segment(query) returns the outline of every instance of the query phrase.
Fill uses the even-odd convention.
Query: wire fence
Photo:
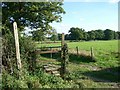
[[[90,54],[91,56],[90,51],[82,50],[77,49],[79,48],[76,48],[72,49],[74,48],[69,48],[68,54],[69,53],[70,54],[83,55],[90,56]]]

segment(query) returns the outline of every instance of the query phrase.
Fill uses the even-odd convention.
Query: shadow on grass
[[[45,54],[41,54],[41,56],[49,59],[53,59],[60,60],[61,56],[61,55],[60,51],[59,53],[51,53],[53,54],[49,53]]]
[[[91,56],[83,55],[70,54],[69,55],[69,60],[70,62],[80,64],[78,63],[82,62],[86,63],[95,62],[95,61],[94,57],[92,60]]]
[[[119,82],[120,84],[120,77],[119,79],[120,73],[120,65],[119,67],[115,67],[103,69],[98,71],[93,71],[83,72],[82,74],[86,76],[91,78],[93,81],[100,82],[114,82],[118,83]]]
[[[69,57],[69,62],[80,64],[78,63],[82,62],[87,63],[91,62],[95,62],[95,61],[94,57],[92,60],[91,56],[89,56],[82,54],[84,55],[80,55],[72,54],[70,52]],[[49,53],[45,54],[41,54],[41,56],[49,59],[55,59],[59,61],[61,60],[61,53],[60,52],[58,53],[51,53],[53,54]]]

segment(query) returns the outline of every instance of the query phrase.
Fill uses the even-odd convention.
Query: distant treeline
[[[107,40],[120,39],[120,32],[118,31],[114,31],[109,29],[103,30],[100,29],[96,30],[92,30],[87,32],[83,29],[81,28],[77,28],[71,27],[73,28],[70,28],[69,32],[70,33],[65,35],[65,40],[78,40],[76,41],[83,40],[87,40],[85,41],[94,40]],[[61,40],[61,34],[58,34],[58,39]]]

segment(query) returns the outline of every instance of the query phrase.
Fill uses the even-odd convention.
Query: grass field
[[[69,59],[70,61],[67,68],[70,73],[69,78],[73,79],[71,80],[77,80],[74,82],[81,82],[87,86],[85,87],[89,87],[89,85],[91,85],[90,87],[117,87],[115,86],[119,84],[115,84],[120,81],[118,76],[120,75],[119,71],[117,70],[120,68],[118,64],[119,63],[118,48],[118,40],[113,40],[109,41],[90,41],[84,42],[86,41],[80,42],[67,42],[70,51],[71,50],[76,50],[76,46],[78,46],[80,52],[85,51],[87,51],[89,53],[91,47],[93,47],[95,56],[96,62],[92,62],[87,59],[86,56],[82,57],[79,55],[69,55]],[[54,43],[49,44],[38,44],[37,47],[53,46],[60,46],[60,43]],[[49,57],[41,57],[40,59],[44,61],[45,59],[48,63],[50,59],[51,60]],[[58,59],[58,55],[57,58],[55,58],[52,60],[57,59]],[[110,83],[112,82],[113,84]],[[53,56],[55,57],[55,55]]]
[[[110,52],[110,51],[113,52],[115,51],[116,53],[118,50],[118,40],[113,40],[109,41],[90,41],[76,42],[67,42],[69,48],[76,48],[77,45],[80,49],[86,50],[90,50],[90,47],[94,47],[95,50],[102,50]],[[58,43],[54,43],[44,44],[38,44],[38,47],[44,47],[47,46],[45,47],[50,46],[60,46],[61,44],[59,41]]]

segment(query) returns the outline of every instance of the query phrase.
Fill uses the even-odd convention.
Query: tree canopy
[[[84,29],[80,28],[76,28],[72,27],[73,28],[70,28],[69,32],[70,34],[69,35],[71,40],[82,40],[84,37],[83,32],[84,34]]]
[[[102,29],[87,31],[87,33],[84,29],[80,28],[76,27],[78,28],[75,27],[74,27],[70,28],[70,29],[68,33],[70,33],[65,35],[67,37],[64,39],[69,40],[78,40],[76,41],[81,40],[106,40],[119,39],[120,37],[120,33],[119,32],[115,32],[115,31],[108,29],[104,30],[100,30]]]
[[[61,14],[64,14],[65,12],[63,8],[62,7],[63,3],[61,2],[3,2],[2,5],[2,16],[3,14],[2,20],[2,24],[7,27],[11,29],[12,27],[13,29],[12,24],[15,20],[16,21],[18,25],[18,28],[21,30],[23,30],[25,26],[30,26],[32,28],[41,28],[42,30],[46,30],[51,29],[51,26],[48,24],[51,23],[54,21],[59,22],[62,20]]]

